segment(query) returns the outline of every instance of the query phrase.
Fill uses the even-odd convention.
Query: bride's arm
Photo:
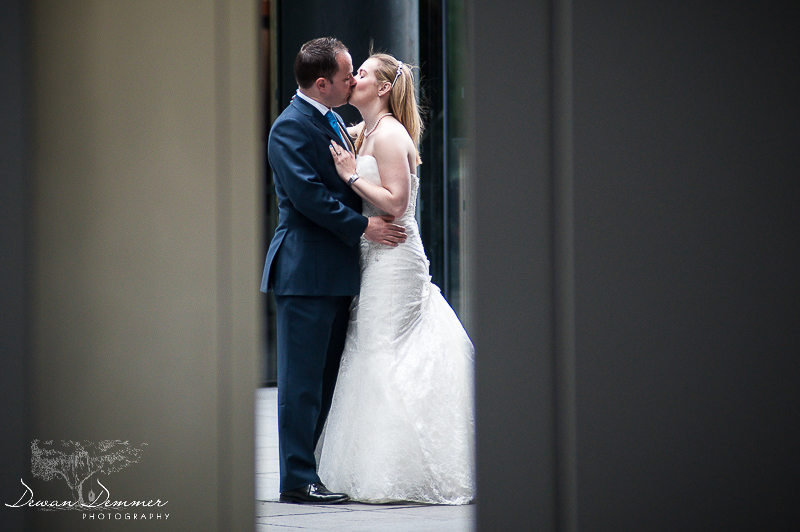
[[[364,125],[363,121],[353,126],[347,127],[347,131],[349,136],[354,139],[358,136],[363,129]]]
[[[377,162],[381,181],[381,185],[376,185],[359,178],[351,185],[355,192],[365,200],[387,213],[395,217],[400,217],[406,212],[409,202],[411,183],[411,174],[409,168],[409,147],[414,147],[404,130],[382,131],[380,137],[376,134],[374,145],[374,156]],[[340,176],[344,181],[348,182],[355,172],[355,163],[353,156],[336,144],[331,150]]]

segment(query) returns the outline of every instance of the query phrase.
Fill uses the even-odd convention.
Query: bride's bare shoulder
[[[397,119],[392,120],[385,120],[386,124],[376,130],[374,134],[374,141],[376,145],[386,148],[397,147],[401,147],[406,152],[410,147],[413,148],[413,141],[404,126]]]

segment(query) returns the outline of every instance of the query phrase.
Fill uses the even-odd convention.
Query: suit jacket
[[[311,105],[300,98],[295,98],[272,125],[268,143],[268,159],[273,172],[279,212],[279,221],[268,251],[262,278],[261,292],[272,290],[277,295],[333,296],[358,294],[360,282],[359,261],[360,239],[368,223],[367,218],[361,215],[362,203],[360,198],[338,175],[329,149],[330,141],[335,139],[340,145],[342,141],[323,115]],[[336,114],[340,127],[345,128],[341,118]]]

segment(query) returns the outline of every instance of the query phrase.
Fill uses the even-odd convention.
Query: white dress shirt
[[[312,105],[317,109],[324,115],[326,115],[328,111],[332,111],[332,109],[327,107],[318,101],[311,98],[303,93],[298,89],[296,93],[298,97],[299,97]]]

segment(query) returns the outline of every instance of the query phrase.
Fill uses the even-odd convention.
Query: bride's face
[[[374,58],[370,58],[361,65],[358,70],[355,77],[356,85],[350,98],[349,103],[357,107],[361,104],[365,104],[379,97],[379,90],[381,85],[375,75],[375,73],[379,65],[379,60]]]

